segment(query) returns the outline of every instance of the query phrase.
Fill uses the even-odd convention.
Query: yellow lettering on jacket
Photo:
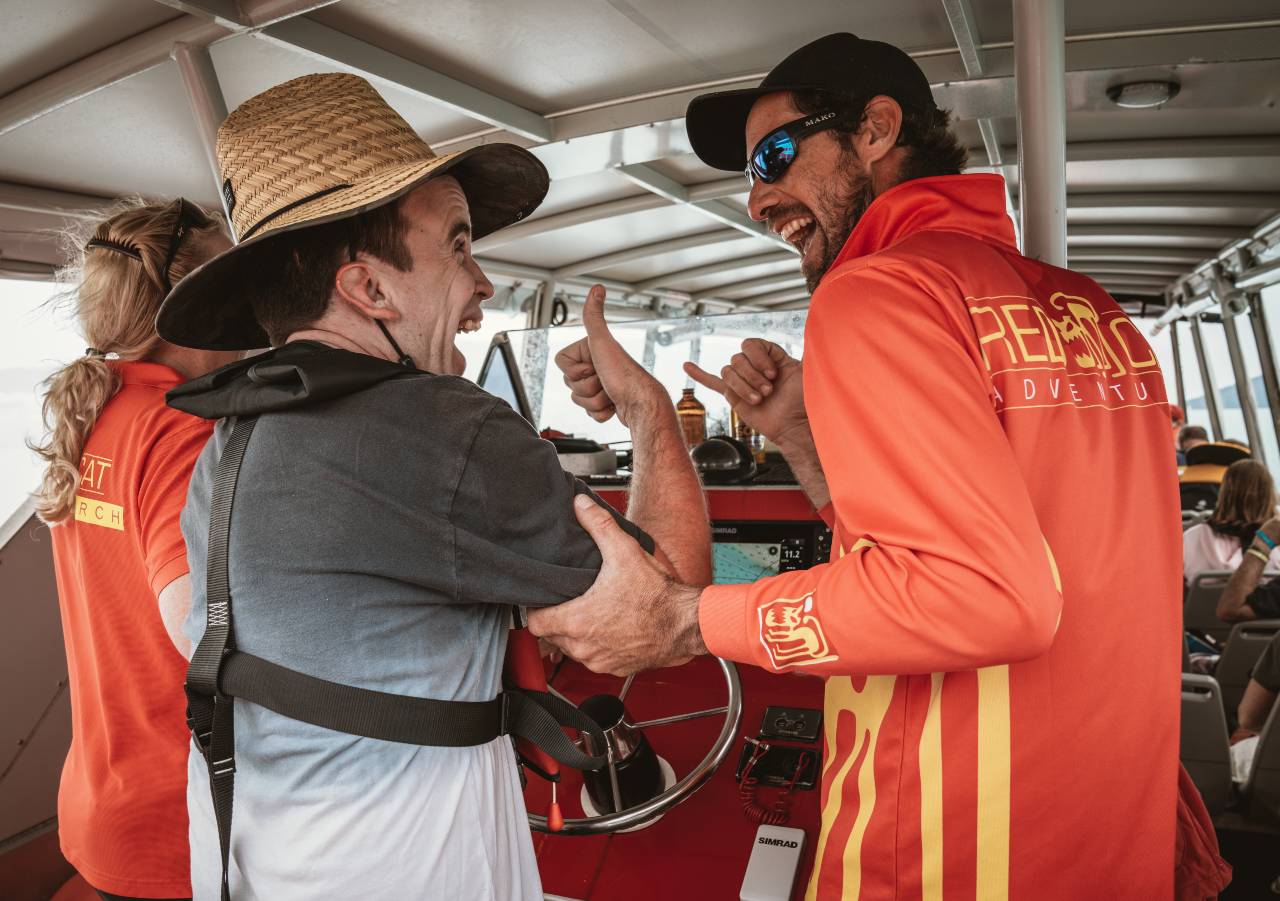
[[[1008,410],[1068,406],[1112,409],[1152,406],[1166,403],[1164,386],[1155,355],[1135,325],[1117,306],[1057,291],[1044,300],[1029,296],[1013,295],[967,298],[967,305],[980,350],[992,380],[992,398],[998,414]]]
[[[78,495],[75,499],[75,506],[74,517],[76,521],[121,531],[124,530],[123,508],[118,505]]]

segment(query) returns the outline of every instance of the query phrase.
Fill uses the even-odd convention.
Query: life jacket
[[[171,407],[206,418],[233,418],[232,431],[217,463],[210,506],[206,596],[206,629],[190,661],[185,685],[188,726],[208,767],[222,861],[221,901],[230,901],[228,866],[235,776],[234,699],[239,697],[287,717],[348,734],[425,746],[476,746],[506,735],[524,740],[559,763],[588,771],[604,766],[604,758],[583,753],[560,728],[566,725],[596,737],[595,747],[605,747],[600,726],[569,703],[548,692],[534,651],[532,673],[527,652],[533,637],[524,632],[511,651],[524,651],[522,666],[506,666],[507,685],[492,701],[449,701],[388,693],[332,682],[300,672],[236,649],[228,567],[231,516],[240,466],[259,417],[356,393],[388,380],[422,374],[417,370],[370,356],[334,350],[313,342],[296,342],[212,372],[172,389],[166,396]],[[527,677],[512,685],[514,672]]]

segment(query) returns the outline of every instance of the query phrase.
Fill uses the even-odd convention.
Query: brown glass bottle
[[[706,440],[706,410],[704,406],[694,395],[694,388],[685,388],[681,397],[675,406],[686,446],[691,449]]]
[[[757,463],[764,463],[764,437],[739,417],[736,411],[731,409],[730,414],[731,429],[734,437],[741,441],[748,447]]]

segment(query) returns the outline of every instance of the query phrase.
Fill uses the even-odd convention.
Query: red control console
[[[545,892],[583,901],[648,901],[655,898],[737,898],[760,823],[744,811],[743,795],[735,774],[742,749],[764,729],[777,731],[777,723],[766,723],[766,710],[808,710],[822,710],[823,680],[802,674],[774,674],[752,666],[738,665],[744,699],[737,742],[725,762],[697,794],[642,830],[609,835],[569,836],[535,833],[534,840]],[[717,581],[742,581],[826,561],[830,551],[830,535],[803,493],[794,487],[708,487],[707,496],[716,547]],[[626,699],[627,712],[637,722],[724,704],[726,685],[714,660],[704,657],[684,666],[639,674]],[[814,774],[788,789],[762,778],[752,796],[757,803],[772,810],[786,790],[787,826],[803,829],[807,836],[791,898],[802,899],[810,872],[820,818],[817,788],[804,788]],[[654,750],[681,777],[703,758],[720,729],[721,719],[711,718],[649,727],[645,733]],[[576,703],[598,693],[619,693],[623,680],[591,673],[575,663],[566,662],[555,676],[553,686]],[[581,817],[581,774],[565,769],[557,796],[565,818]],[[525,798],[531,811],[544,812],[551,797],[546,783],[535,776],[530,778]],[[607,503],[625,512],[627,490],[611,487],[597,489]],[[812,747],[820,760],[822,741],[804,743],[813,730],[806,728],[795,744]],[[804,725],[801,714],[788,719]]]

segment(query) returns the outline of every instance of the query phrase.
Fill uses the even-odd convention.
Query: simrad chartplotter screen
[[[716,584],[748,584],[779,573],[781,543],[758,543],[718,542],[713,545],[714,580]]]
[[[787,571],[806,568],[827,561],[830,550],[831,534],[822,522],[814,521],[770,521],[718,520],[712,522],[714,582],[718,584],[746,584]]]

